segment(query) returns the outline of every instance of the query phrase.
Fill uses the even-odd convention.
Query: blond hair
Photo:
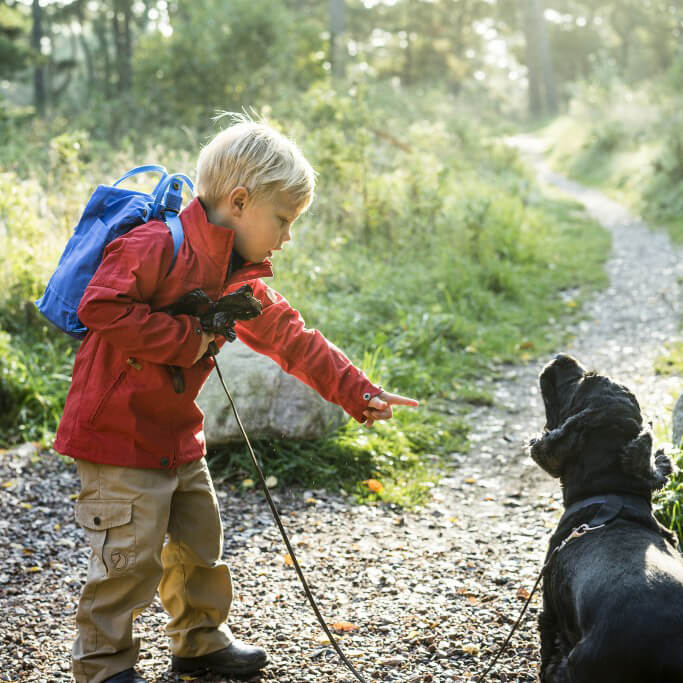
[[[234,124],[219,132],[200,152],[197,163],[197,194],[211,204],[215,204],[238,186],[245,186],[250,194],[250,199],[265,200],[272,199],[278,191],[286,191],[293,201],[305,211],[313,200],[315,184],[315,172],[294,142],[263,122],[255,122],[246,114],[227,112],[216,118],[229,117]]]

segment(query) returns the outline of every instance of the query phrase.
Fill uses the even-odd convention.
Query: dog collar
[[[590,497],[576,502],[566,508],[558,526],[560,526],[571,516],[583,508],[593,505],[602,504],[588,525],[592,527],[607,524],[616,518],[624,508],[630,509],[636,512],[645,512],[647,515],[651,515],[651,504],[649,500],[643,497],[630,494],[607,494]]]

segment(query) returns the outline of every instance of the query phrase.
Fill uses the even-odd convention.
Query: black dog
[[[571,356],[559,355],[542,370],[540,385],[546,412],[545,433],[530,442],[530,453],[536,464],[561,481],[565,512],[551,540],[546,561],[551,560],[544,576],[543,611],[539,618],[541,642],[541,683],[683,683],[683,560],[677,549],[675,537],[655,520],[651,511],[651,493],[664,485],[673,468],[670,459],[660,451],[653,455],[651,431],[644,429],[637,399],[627,388],[593,372],[586,372]],[[559,551],[553,552],[582,523],[596,528],[570,540]]]

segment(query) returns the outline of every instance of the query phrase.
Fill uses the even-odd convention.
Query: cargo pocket
[[[133,519],[133,503],[125,501],[104,500],[90,501],[77,501],[75,511],[76,521],[83,527],[87,535],[93,552],[102,564],[108,576],[121,574],[132,569],[135,564],[135,558],[136,540]]]

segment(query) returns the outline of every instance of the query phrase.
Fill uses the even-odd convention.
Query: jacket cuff
[[[362,412],[367,409],[369,401],[380,394],[384,390],[381,386],[373,384],[368,379],[361,382],[353,401],[349,405],[345,407],[346,411],[355,419],[359,422],[364,423],[367,419]]]
[[[182,355],[175,364],[180,367],[191,368],[201,345],[202,333],[201,324],[199,318],[192,316],[186,315],[190,322],[192,333],[188,335],[187,342],[183,344]],[[175,316],[178,318],[182,316]]]

